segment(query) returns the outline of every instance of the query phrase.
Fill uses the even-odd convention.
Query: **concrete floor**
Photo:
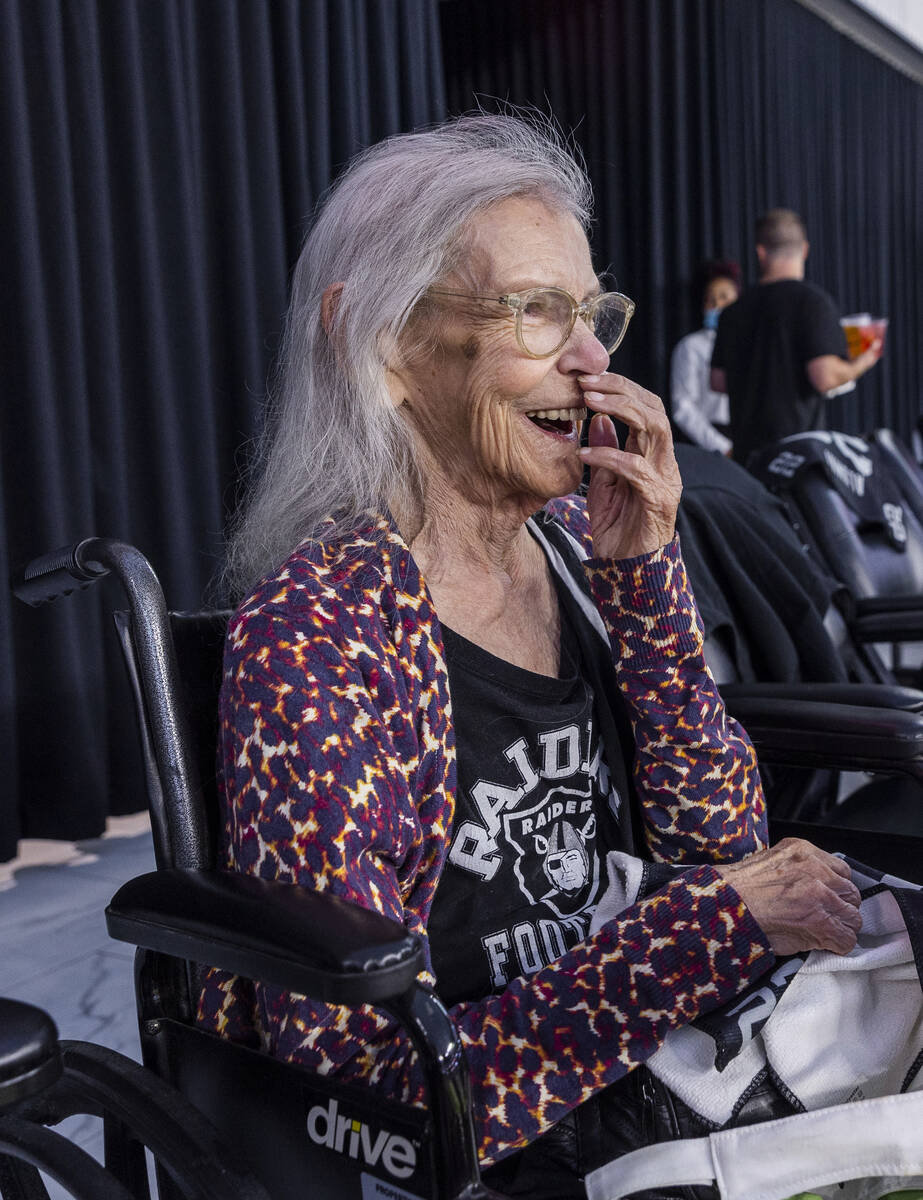
[[[121,883],[155,867],[147,813],[111,819],[102,838],[73,843],[40,840],[22,841],[18,859],[0,865],[0,994],[29,1002],[48,1011],[55,1021],[61,1038],[90,1041],[105,1045],[139,1061],[140,1055],[133,990],[133,947],[110,940],[105,927],[104,908]],[[91,1117],[73,1118],[58,1127],[95,1157],[101,1158],[101,1123]],[[51,1181],[48,1190],[54,1200],[70,1195]]]

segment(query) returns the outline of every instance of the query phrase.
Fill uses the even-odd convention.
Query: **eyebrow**
[[[537,288],[554,287],[569,293],[569,289],[558,283],[549,283],[545,280],[525,279],[514,286],[503,289],[500,294],[508,294],[522,292]],[[588,300],[600,295],[606,291],[601,279],[597,278],[595,286],[586,291],[578,300]]]

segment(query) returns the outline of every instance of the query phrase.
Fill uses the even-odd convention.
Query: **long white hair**
[[[421,490],[413,459],[410,427],[392,403],[386,385],[386,347],[397,347],[415,306],[429,289],[457,267],[464,253],[466,226],[473,216],[501,200],[520,195],[539,197],[553,209],[571,214],[588,230],[593,196],[585,172],[551,120],[534,113],[528,116],[478,114],[452,120],[431,129],[390,138],[360,154],[331,190],[307,238],[297,264],[266,423],[255,464],[254,483],[231,528],[224,580],[238,599],[326,521],[325,536],[353,528],[368,512],[384,512],[396,496],[413,497]],[[326,287],[343,282],[329,335],[322,326],[321,305]]]

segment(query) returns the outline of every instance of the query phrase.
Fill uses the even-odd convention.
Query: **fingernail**
[[[579,382],[584,383],[595,383],[599,382],[600,376],[598,375],[582,375],[578,377]]]
[[[595,391],[588,391],[583,394],[585,399],[595,402],[602,402],[605,398],[603,394]]]
[[[578,453],[581,458],[586,458],[591,451],[589,447],[580,447]]]

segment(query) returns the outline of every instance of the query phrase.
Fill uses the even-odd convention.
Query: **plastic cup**
[[[846,337],[848,354],[850,359],[854,359],[866,351],[877,338],[884,342],[888,326],[888,318],[882,317],[873,317],[869,314],[855,314],[841,319],[840,323],[843,328]]]

